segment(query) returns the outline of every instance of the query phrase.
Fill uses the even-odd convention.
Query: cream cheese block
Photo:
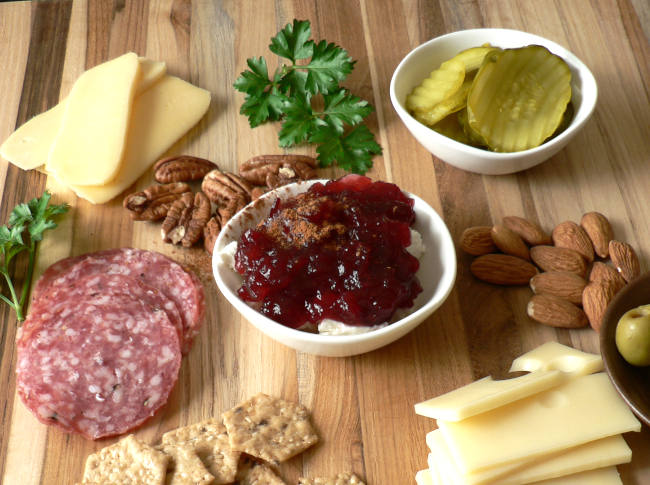
[[[28,170],[38,168],[46,162],[53,143],[60,129],[67,99],[50,109],[32,118],[14,131],[0,147],[0,156],[23,170]],[[136,89],[136,96],[146,90],[166,73],[166,63],[139,57],[141,76]]]
[[[132,118],[122,166],[113,180],[103,186],[75,185],[68,186],[79,196],[95,204],[104,203],[114,198],[131,185],[167,150],[203,117],[210,104],[210,93],[176,77],[166,75],[136,99],[133,108]]]
[[[54,174],[61,183],[68,185],[75,184],[100,185],[111,181],[116,175],[122,163],[131,116],[136,87],[140,76],[140,65],[136,53],[129,53],[85,71],[77,80],[73,86],[67,101],[60,128],[53,144],[46,163],[46,172]]]
[[[437,421],[456,462],[463,474],[556,452],[610,436],[631,431],[640,431],[641,425],[616,392],[605,373],[598,373],[570,380],[559,386],[458,422]]]
[[[489,376],[437,397],[415,405],[415,412],[420,415],[436,419],[455,422],[491,410],[556,386],[568,379],[602,370],[602,361],[601,356],[584,352],[553,342],[549,342],[521,356],[513,361],[511,372],[520,371],[527,371],[531,373],[515,378],[495,381]]]
[[[427,443],[432,451],[429,457],[429,465],[435,464],[448,477],[448,481],[462,485],[478,485],[482,484],[501,485],[515,485],[531,483],[551,478],[573,474],[588,470],[631,462],[632,454],[631,450],[621,435],[616,435],[591,442],[556,453],[533,459],[526,458],[521,461],[468,474],[463,474],[456,465],[442,434],[438,429],[427,435]]]

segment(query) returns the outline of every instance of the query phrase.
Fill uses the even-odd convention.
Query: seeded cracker
[[[237,473],[237,481],[238,485],[287,485],[279,476],[278,477],[270,467],[261,463],[254,463],[244,467]]]
[[[87,458],[84,472],[83,483],[90,483],[144,485],[161,485],[165,483],[168,456],[161,452],[138,440],[132,434],[114,444],[92,454]]]
[[[334,477],[324,478],[323,477],[310,479],[308,478],[300,478],[298,485],[366,485],[355,474],[346,472],[345,473],[341,473]]]
[[[171,431],[164,434],[162,438],[163,445],[175,445],[180,443],[190,445],[214,478],[214,485],[228,484],[234,482],[240,452],[231,450],[225,427],[219,419],[210,419],[205,421]]]
[[[226,412],[222,416],[227,430],[231,448],[264,460],[275,466],[310,447],[319,440],[310,423],[308,411],[304,406],[260,393],[249,400]]]
[[[156,448],[170,456],[167,472],[166,485],[200,485],[213,483],[214,476],[210,474],[194,450],[194,447],[185,443],[181,443],[173,445],[161,445]]]

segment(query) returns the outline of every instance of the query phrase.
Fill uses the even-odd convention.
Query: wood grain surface
[[[356,94],[371,101],[376,109],[369,122],[384,150],[371,171],[372,178],[391,181],[426,200],[442,215],[456,241],[466,226],[495,224],[504,215],[521,215],[536,221],[548,230],[563,220],[579,220],[582,213],[596,209],[610,217],[616,236],[637,248],[644,272],[650,268],[650,110],[648,84],[650,77],[650,4],[644,0],[494,0],[457,1],[365,0],[351,1],[283,0],[218,1],[162,0],[93,0],[0,3],[0,141],[17,127],[65,97],[81,71],[128,51],[167,62],[168,71],[212,92],[212,105],[200,124],[170,150],[212,159],[225,169],[235,170],[237,162],[262,153],[279,153],[276,124],[251,129],[239,110],[243,97],[231,87],[248,57],[266,55],[270,37],[294,18],[311,20],[313,36],[343,45],[358,62],[345,84]],[[541,326],[525,316],[529,288],[502,288],[479,283],[469,273],[470,258],[459,252],[457,285],[443,306],[417,329],[394,344],[367,354],[349,358],[322,358],[296,352],[262,335],[241,317],[220,294],[212,277],[209,257],[199,248],[184,250],[162,243],[157,224],[133,223],[121,206],[121,198],[97,207],[79,199],[37,171],[25,172],[0,160],[0,214],[3,224],[16,204],[40,195],[46,187],[73,207],[58,229],[48,234],[38,251],[37,273],[62,257],[110,247],[131,246],[159,251],[193,268],[201,276],[208,296],[207,320],[191,352],[183,361],[180,379],[166,407],[136,434],[152,443],[167,430],[216,415],[260,391],[298,401],[309,407],[323,442],[281,467],[287,483],[297,483],[298,476],[319,476],[352,469],[372,485],[414,483],[415,471],[426,467],[425,434],[434,428],[434,421],[414,415],[413,404],[490,374],[502,374],[516,356],[550,339],[597,353],[598,337],[592,330],[570,331]],[[389,83],[393,71],[403,56],[423,41],[451,31],[481,27],[516,28],[546,37],[570,49],[592,69],[599,86],[599,101],[594,115],[574,141],[545,164],[515,175],[483,176],[460,171],[431,156],[404,128],[389,101]],[[93,442],[42,426],[15,397],[16,319],[6,304],[0,311],[0,481],[7,484],[70,484],[81,479],[85,456],[115,440]],[[625,485],[650,484],[650,429],[625,436],[633,449],[633,463],[619,467]],[[25,272],[26,262],[20,258],[13,270],[18,281]],[[130,191],[143,188],[153,180],[149,172]],[[340,176],[339,170],[325,170],[323,176]],[[296,153],[312,153],[311,147],[300,147]]]

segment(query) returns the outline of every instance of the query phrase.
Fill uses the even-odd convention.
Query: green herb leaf
[[[244,103],[240,109],[240,113],[246,115],[249,119],[249,123],[251,127],[255,127],[265,122],[270,120],[274,121],[280,119],[282,112],[282,104],[285,97],[279,90],[275,83],[270,80],[268,76],[268,69],[264,57],[258,58],[251,58],[246,61],[251,70],[242,72],[240,76],[234,83],[234,87],[239,91],[247,94]]]
[[[41,241],[46,230],[56,227],[57,216],[68,211],[69,207],[67,204],[49,205],[51,195],[47,191],[39,198],[35,198],[26,203],[19,204],[11,212],[8,225],[0,227],[0,250],[3,256],[0,272],[4,277],[7,283],[11,299],[3,294],[1,299],[9,304],[16,312],[17,318],[20,322],[24,319],[23,310],[27,297],[27,293],[33,274],[33,265],[37,242]],[[27,272],[23,284],[21,296],[19,298],[9,273],[9,265],[14,256],[26,250],[29,254],[29,262]],[[29,239],[26,243],[23,238],[28,233]]]
[[[366,125],[358,125],[345,135],[339,135],[332,126],[318,127],[318,129],[310,139],[311,142],[318,144],[317,150],[321,164],[325,166],[330,166],[335,162],[342,168],[354,173],[363,174],[372,167],[372,156],[381,154],[381,148],[376,142],[373,135]]]
[[[314,42],[308,39],[311,35],[310,21],[299,21],[294,19],[293,24],[287,24],[276,36],[272,38],[269,48],[272,52],[282,57],[289,59],[294,63],[299,59],[305,59],[311,57],[314,49]]]
[[[315,115],[311,106],[311,96],[307,93],[301,93],[294,96],[286,101],[283,106],[285,115],[279,135],[279,142],[281,147],[286,147],[301,143],[308,141],[311,133],[313,133],[318,126],[325,124],[322,120]]]
[[[319,92],[325,94],[338,89],[339,85],[353,69],[354,62],[346,51],[337,45],[325,41],[321,41],[313,48],[313,56],[311,60],[307,65],[298,67],[307,70],[307,77],[305,89],[314,94]]]
[[[358,124],[373,111],[373,107],[366,101],[351,94],[346,89],[341,89],[329,95],[324,95],[324,100],[325,104],[323,112],[325,116],[325,121],[335,129],[337,133],[343,134],[345,125],[353,126]]]

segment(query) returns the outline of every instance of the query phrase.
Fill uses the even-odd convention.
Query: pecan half
[[[205,249],[209,254],[213,254],[213,249],[217,238],[221,230],[221,224],[219,220],[219,216],[218,215],[211,218],[205,226],[203,230],[204,244]]]
[[[154,221],[165,217],[173,203],[181,197],[185,193],[191,192],[190,186],[185,183],[178,182],[161,185],[153,185],[147,188],[143,191],[127,195],[123,201],[123,207],[130,211],[132,219],[140,221],[143,220]]]
[[[256,200],[267,192],[268,188],[264,187],[254,187],[251,192],[251,198],[254,202]]]
[[[171,157],[162,159],[156,162],[153,169],[156,181],[163,183],[192,181],[201,179],[210,171],[218,168],[216,164],[206,159],[196,157],[187,155]]]
[[[164,241],[174,244],[180,244],[184,247],[190,247],[200,240],[203,235],[203,231],[211,215],[211,205],[205,194],[199,192],[195,194],[186,193],[172,205],[162,225],[161,234]]]
[[[218,170],[213,170],[205,175],[201,187],[203,191],[211,201],[218,205],[226,205],[230,201],[234,199],[242,199],[245,204],[251,201],[251,192],[253,188],[248,182],[235,174]]]
[[[278,175],[281,168],[290,169],[295,175],[284,174],[283,178],[295,178],[297,180],[307,180],[315,178],[317,175],[316,170],[318,163],[316,159],[312,157],[304,155],[286,154],[278,155],[262,155],[254,157],[240,164],[239,175],[254,185],[266,185],[269,174]]]
[[[218,206],[217,212],[220,222],[222,226],[226,224],[233,216],[247,205],[247,201],[241,198],[234,198],[229,201],[224,205]]]

